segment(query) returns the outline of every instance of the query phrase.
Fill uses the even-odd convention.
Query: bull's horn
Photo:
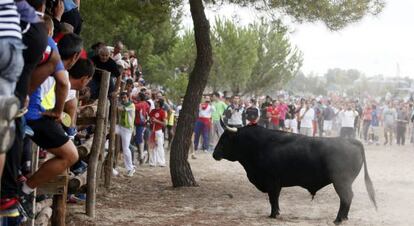
[[[228,131],[236,133],[238,130],[237,128],[230,127],[226,125],[226,130],[228,130]]]

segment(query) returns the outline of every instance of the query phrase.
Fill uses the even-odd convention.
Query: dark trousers
[[[355,138],[355,133],[354,128],[350,127],[342,127],[340,131],[340,137],[345,138]]]
[[[406,126],[404,125],[397,124],[397,129],[396,133],[397,143],[399,145],[403,145],[405,144],[405,140]]]
[[[366,142],[368,139],[368,131],[371,121],[372,120],[364,120],[363,123],[363,132],[362,130],[363,134],[363,137]]]

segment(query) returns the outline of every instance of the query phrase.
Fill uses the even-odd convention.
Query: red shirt
[[[278,107],[269,106],[267,109],[267,112],[270,113],[271,117],[271,122],[275,125],[279,125],[279,116],[280,112]]]
[[[149,113],[151,120],[152,123],[151,128],[154,130],[152,131],[157,131],[163,129],[164,125],[160,124],[161,123],[153,122],[152,119],[154,118],[160,121],[165,121],[166,117],[166,114],[164,110],[162,109],[154,109]]]
[[[135,108],[136,112],[135,117],[135,125],[141,126],[145,125],[147,118],[147,117],[149,114],[150,107],[148,103],[145,101],[140,101],[135,103]]]

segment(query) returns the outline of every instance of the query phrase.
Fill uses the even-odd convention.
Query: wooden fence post
[[[110,73],[106,71],[103,71],[101,79],[99,96],[97,112],[96,117],[96,126],[92,148],[89,160],[87,176],[87,191],[86,210],[86,214],[90,217],[94,218],[95,216],[96,194],[97,174],[98,159],[101,147],[103,136],[104,131],[106,130],[105,126],[106,110],[108,91],[109,89]]]
[[[110,188],[112,175],[113,162],[115,151],[115,142],[116,138],[115,129],[117,122],[117,115],[118,111],[117,110],[118,102],[118,98],[116,97],[112,97],[111,101],[111,105],[110,114],[111,115],[110,120],[109,142],[108,155],[105,164],[105,170],[104,187],[108,189]]]

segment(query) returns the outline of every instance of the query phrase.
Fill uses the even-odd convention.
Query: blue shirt
[[[78,7],[74,2],[73,0],[64,0],[64,12],[67,12],[74,9]]]
[[[26,120],[37,120],[41,118],[42,116],[41,114],[46,111],[45,110],[41,104],[44,92],[48,92],[48,90],[43,91],[39,85],[30,97],[30,99],[28,107],[28,111],[26,115],[25,116]],[[48,37],[48,47],[46,48],[50,48],[53,51],[51,52],[58,51],[58,49],[55,42],[54,41],[51,37]],[[66,70],[65,69],[62,61],[60,61],[57,65],[54,73],[62,71]]]

